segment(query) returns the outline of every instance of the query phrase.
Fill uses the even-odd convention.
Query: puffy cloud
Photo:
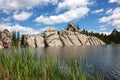
[[[14,13],[13,18],[19,21],[22,21],[27,20],[31,15],[32,17],[32,13],[26,12],[22,12],[19,14],[15,14]]]
[[[108,12],[108,16],[103,16],[103,17],[99,19],[99,22],[110,24],[112,24],[112,26],[114,26],[118,28],[120,28],[120,7],[118,7],[116,8],[109,13]],[[109,11],[110,10],[106,11],[109,12]]]
[[[100,13],[104,11],[103,7],[102,9],[96,10],[91,12],[94,13],[97,14],[95,13]]]
[[[110,35],[111,33],[111,31],[106,32],[108,31],[102,31],[98,33],[103,34]]]
[[[114,3],[115,2],[120,4],[120,0],[109,0],[109,3]]]
[[[106,26],[100,26],[99,29],[100,31],[104,31],[107,30]]]
[[[59,23],[70,22],[71,21],[82,17],[85,16],[85,13],[86,15],[89,10],[88,8],[80,7],[82,8],[78,8],[74,10],[70,10],[62,14],[55,16],[51,16],[47,17],[42,15],[38,17],[37,17],[35,21],[38,22],[40,22],[46,24],[52,24]]]
[[[64,0],[63,2],[59,2],[57,9],[58,10],[69,9],[67,10],[75,9],[81,7],[85,7],[89,4],[91,3],[87,0]]]
[[[18,31],[23,34],[38,34],[40,32],[32,28],[19,25],[19,24],[14,25],[4,24],[0,24],[0,30],[8,29],[11,33],[13,31]]]
[[[44,23],[45,24],[49,24],[62,23],[69,22],[73,20],[78,19],[83,17],[88,13],[89,9],[87,6],[91,3],[87,0],[65,0],[61,2],[59,2],[57,9],[57,11],[60,11],[62,9],[67,9],[65,12],[60,14],[56,15],[47,16],[41,15],[34,20],[37,22]]]
[[[94,29],[96,30],[92,29],[88,30],[90,33],[91,31],[97,33],[100,32],[98,33],[103,34],[110,35],[111,33],[111,31],[101,30],[100,31],[100,27],[99,29]],[[102,27],[103,27],[103,26],[99,26]],[[106,26],[104,26],[104,27],[105,27]]]
[[[30,9],[34,7],[39,5],[39,6],[43,5],[41,6],[48,4],[48,3],[55,4],[59,1],[57,0],[0,0],[0,9],[9,9],[13,10],[20,9]]]
[[[5,23],[3,22],[7,23],[5,22],[10,22],[11,18],[9,17],[5,18],[0,18],[0,23]]]
[[[113,10],[114,9],[110,9],[105,13],[107,14],[111,14]]]

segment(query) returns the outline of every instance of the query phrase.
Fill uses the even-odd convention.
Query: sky
[[[62,30],[66,28],[67,26],[67,24],[72,23],[78,25],[79,25],[80,29],[85,29],[89,31],[99,32],[100,33],[104,33],[108,34],[114,29],[120,30],[120,0],[0,0],[0,29],[1,31],[5,29],[7,29],[12,32],[13,31],[18,31],[22,34],[38,34],[42,32],[49,27],[55,27],[57,31],[58,30]]]

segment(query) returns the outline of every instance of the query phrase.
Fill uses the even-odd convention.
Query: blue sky
[[[73,23],[77,25],[82,29],[87,29],[85,30],[108,34],[114,29],[120,30],[120,0],[0,0],[0,30],[7,29],[8,29],[11,31],[18,31],[24,34],[37,34],[43,32],[46,28],[51,27],[55,27],[57,31],[58,30],[61,30],[65,28],[66,27],[68,23]]]

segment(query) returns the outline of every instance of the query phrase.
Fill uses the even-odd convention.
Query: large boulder
[[[27,35],[24,37],[26,38],[25,41],[25,46],[34,47],[44,47],[44,39],[42,35],[29,35],[31,36]]]
[[[47,29],[46,29],[44,34],[45,42],[46,46],[51,47],[55,46],[53,47],[57,46],[55,47],[59,46],[63,46],[62,42],[61,41],[57,31],[56,32],[55,28],[51,27]]]
[[[61,40],[64,46],[73,46],[72,42],[70,40],[67,35],[69,35],[65,32],[67,31],[62,30],[64,31],[61,31],[59,32],[60,36],[60,40]]]
[[[44,41],[44,39],[42,35],[36,35],[35,38],[35,43],[37,47],[44,47],[45,46]]]
[[[73,45],[77,46],[80,46],[81,44],[77,37],[74,35],[74,32],[67,30],[63,30],[61,31],[60,32],[60,37],[62,41],[64,44],[64,46],[75,46]]]
[[[71,23],[70,24],[69,23],[66,29],[66,30],[74,32],[76,32],[80,31],[79,27]]]
[[[0,49],[4,48],[3,43],[4,42],[0,41]]]
[[[36,47],[35,42],[35,36],[28,36],[26,37],[25,46],[33,47]]]
[[[4,48],[10,48],[12,42],[12,38],[11,33],[7,30],[9,29],[6,29],[1,32],[0,33],[0,39],[2,43]]]

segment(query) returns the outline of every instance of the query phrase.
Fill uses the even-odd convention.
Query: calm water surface
[[[57,55],[62,58],[68,60],[68,61],[72,59],[77,59],[81,58],[87,61],[89,63],[87,64],[92,64],[93,67],[97,70],[103,75],[107,76],[108,80],[120,80],[120,45],[106,45],[102,46],[91,46],[75,47],[53,47],[43,48],[39,48],[33,49],[32,47],[31,51],[34,53],[37,52],[39,56],[41,56],[45,54],[50,54],[54,56]]]

